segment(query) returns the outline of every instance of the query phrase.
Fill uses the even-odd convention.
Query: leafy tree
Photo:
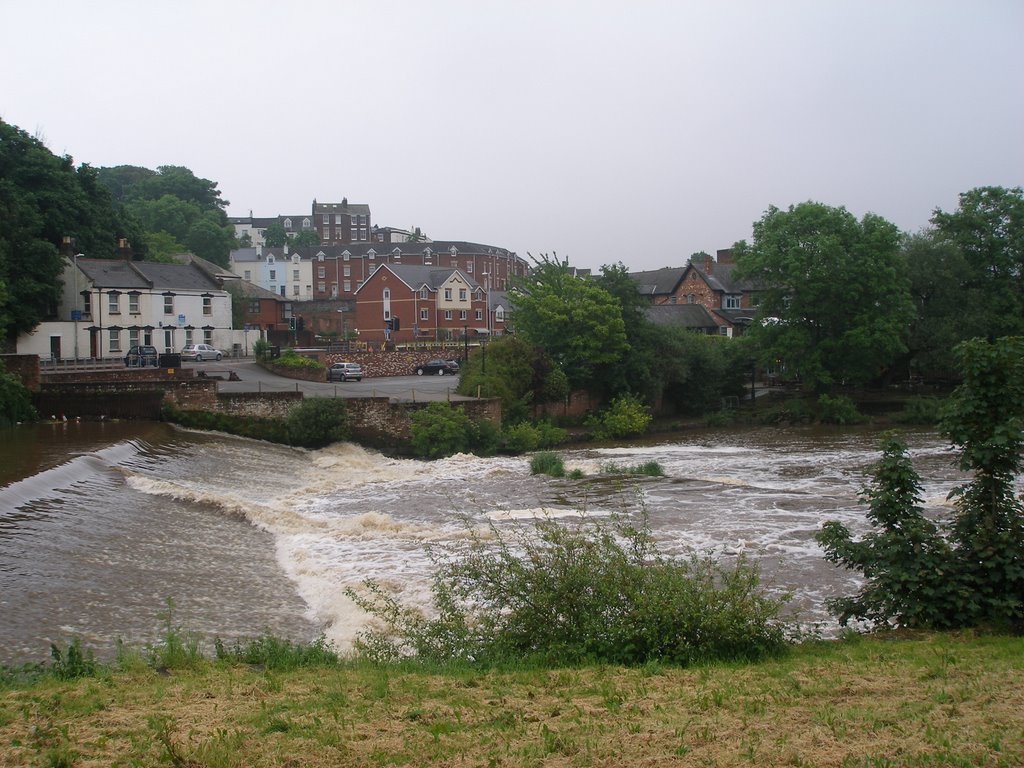
[[[696,415],[720,409],[724,397],[739,397],[743,395],[750,375],[753,341],[747,336],[731,339],[694,333],[679,327],[664,327],[657,330],[657,348],[659,352],[655,373],[661,385],[664,402],[685,415]]]
[[[229,253],[234,244],[234,236],[232,231],[229,227],[217,223],[217,217],[211,212],[207,212],[191,224],[186,235],[186,243],[193,254],[224,267],[229,266]]]
[[[529,418],[531,407],[536,404],[560,400],[568,394],[568,384],[562,372],[553,366],[551,360],[543,350],[514,335],[506,335],[488,343],[486,347],[472,352],[469,359],[462,367],[457,391],[461,394],[474,395],[479,391],[482,396],[499,398],[502,403],[503,420],[509,425]]]
[[[180,243],[170,234],[162,230],[147,233],[146,237],[147,245],[146,260],[167,263],[175,263],[173,256],[187,251],[187,247]]]
[[[976,322],[970,303],[964,301],[963,289],[969,278],[969,267],[960,249],[947,240],[937,238],[934,230],[906,237],[903,247],[910,283],[910,293],[915,313],[910,325],[905,358],[906,366],[898,366],[902,373],[907,372],[930,376],[951,376],[955,366],[952,351],[959,342],[983,332],[983,324]]]
[[[149,175],[140,175],[138,182],[127,191],[127,200],[154,200],[170,194],[180,200],[194,204],[204,211],[219,211],[223,214],[227,207],[229,201],[222,200],[216,182],[197,177],[189,168],[178,166],[158,166],[156,173]]]
[[[0,361],[0,427],[10,426],[19,422],[34,421],[37,415],[33,406],[30,394],[18,378],[13,375],[6,373],[2,361]]]
[[[651,415],[649,411],[634,395],[623,395],[616,398],[598,414],[590,417],[587,422],[588,426],[593,430],[594,437],[599,440],[640,435],[646,430],[651,420]]]
[[[288,241],[288,235],[283,225],[279,222],[275,221],[268,226],[264,233],[264,241],[267,246],[272,247],[283,247]]]
[[[306,229],[299,232],[292,240],[293,245],[304,247],[317,247],[321,245],[321,241],[319,233],[314,229]]]
[[[942,423],[943,431],[960,451],[960,469],[973,473],[973,479],[950,494],[956,504],[952,520],[937,526],[925,517],[920,507],[920,482],[901,441],[891,435],[885,439],[883,457],[875,472],[874,486],[865,493],[870,506],[868,517],[876,530],[856,542],[839,522],[827,522],[817,537],[825,550],[827,559],[863,573],[867,583],[857,595],[832,601],[831,606],[844,624],[850,617],[907,626],[941,629],[984,626],[1024,633],[1024,503],[1014,495],[1014,481],[1024,462],[1024,337],[1008,337],[992,343],[979,339],[963,342],[956,350],[964,381],[947,403]]]
[[[959,248],[970,269],[970,276],[960,289],[964,314],[972,334],[993,337],[1024,334],[1024,188],[980,187],[961,194],[957,210],[948,214],[937,208],[932,219],[938,237]]]
[[[511,322],[516,333],[530,343],[542,348],[565,374],[572,388],[599,388],[606,366],[613,364],[627,351],[627,341],[619,302],[604,289],[590,280],[580,278],[570,268],[568,262],[545,256],[534,260],[535,266],[528,278],[519,281],[510,297],[512,305]]]
[[[242,248],[248,248],[252,246],[252,240],[251,235],[247,232],[243,232],[243,234],[238,237],[237,243],[237,247]]]
[[[630,392],[651,402],[660,392],[660,383],[657,376],[658,361],[661,355],[661,335],[658,328],[646,318],[645,311],[649,304],[639,292],[636,284],[622,263],[601,266],[601,273],[594,281],[618,301],[622,318],[628,351],[607,367],[602,375],[602,391],[610,396]]]
[[[349,436],[346,406],[343,398],[311,398],[304,401],[289,412],[285,422],[290,444],[312,448],[320,448],[332,443],[346,440]]]
[[[468,451],[470,447],[471,435],[471,421],[462,409],[456,408],[445,402],[432,402],[411,416],[411,444],[415,454],[423,458],[434,459]]]
[[[859,221],[844,209],[808,201],[783,211],[772,206],[753,227],[753,243],[736,243],[737,276],[755,280],[764,287],[757,322],[750,331],[759,342],[765,360],[784,359],[791,370],[797,371],[806,388],[821,391],[836,383],[862,383],[876,379],[903,349],[906,328],[912,314],[905,263],[899,251],[900,234],[895,226],[877,215],[867,214]]]

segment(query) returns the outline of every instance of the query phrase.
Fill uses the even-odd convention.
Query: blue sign
[[[76,309],[71,309],[71,320],[77,322],[82,319],[82,310]]]
[[[180,326],[184,326],[186,322],[186,315],[184,314],[179,314],[177,320],[177,324]]]

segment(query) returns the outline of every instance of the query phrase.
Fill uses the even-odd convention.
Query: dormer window
[[[349,251],[346,250],[342,252],[343,261],[347,262],[350,261],[351,255]]]
[[[293,254],[291,259],[294,264],[295,264],[299,263],[300,259],[300,258],[299,254],[295,253],[297,254]]]
[[[308,229],[312,226],[311,225],[310,219],[306,218],[305,217],[302,221],[302,228],[304,229]]]
[[[375,250],[371,249],[367,252],[368,259],[373,260],[375,259],[376,254]]]
[[[286,218],[283,223],[284,228],[287,229],[291,229],[292,225],[291,219],[290,218]]]
[[[319,262],[323,262],[325,258],[325,254],[322,251],[317,253],[317,259]]]

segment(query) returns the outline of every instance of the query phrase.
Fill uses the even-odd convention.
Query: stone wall
[[[230,415],[257,418],[285,418],[291,409],[303,401],[303,394],[299,392],[270,392],[264,393],[240,392],[238,393],[219,393],[216,397],[216,411]]]
[[[299,354],[317,361],[326,368],[337,362],[355,362],[362,365],[365,378],[413,375],[417,366],[421,365],[432,359],[460,359],[464,350],[451,348],[437,349],[428,348],[423,350],[407,350],[344,352],[327,352],[323,350],[302,350]],[[314,374],[304,370],[273,366],[272,361],[263,364],[278,375],[299,380],[319,381],[325,378],[325,371],[319,371]]]
[[[371,398],[354,398],[346,400],[349,427],[353,438],[359,442],[389,452],[406,452],[411,434],[411,418],[414,413],[426,407],[430,403],[390,403],[387,397]],[[501,414],[500,401],[496,399],[460,401],[450,404],[463,410],[469,418],[475,421],[485,420],[493,423],[496,428],[500,428]]]
[[[29,391],[38,391],[40,384],[40,371],[39,356],[34,354],[2,354],[0,358],[3,364],[3,369],[8,373],[16,376]]]

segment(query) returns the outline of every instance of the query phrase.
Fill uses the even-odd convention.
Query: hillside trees
[[[115,254],[119,238],[137,236],[138,230],[131,221],[114,210],[107,190],[98,182],[98,171],[87,165],[75,166],[71,156],[57,157],[40,141],[15,126],[0,121],[0,282],[5,287],[0,293],[0,334],[10,339],[33,328],[53,313],[60,289],[59,277],[63,267],[59,252],[64,237],[71,237],[74,249],[92,256],[110,257]]]
[[[629,348],[619,302],[602,287],[575,274],[566,261],[542,254],[528,278],[519,281],[510,297],[512,305],[511,323],[516,333],[529,343],[544,349],[554,362],[565,374],[572,389],[590,388],[601,389],[603,377],[608,367],[616,364]]]
[[[227,221],[225,210],[228,201],[222,200],[216,182],[197,177],[190,169],[178,166],[161,166],[155,171],[134,166],[119,166],[99,169],[99,180],[121,204],[126,212],[140,223],[146,233],[145,242],[152,236],[162,254],[170,243],[180,244],[181,248],[222,266],[227,266],[229,253],[235,244],[234,233]],[[146,243],[132,243],[138,252],[147,252]]]
[[[784,359],[809,390],[822,391],[837,383],[863,383],[876,379],[903,348],[907,326],[912,314],[905,263],[899,251],[900,234],[895,226],[876,214],[867,214],[859,221],[847,210],[807,201],[784,211],[772,206],[754,226],[752,243],[738,242],[735,248],[739,276],[755,280],[763,286],[757,321],[750,332],[758,340],[765,360]]]

